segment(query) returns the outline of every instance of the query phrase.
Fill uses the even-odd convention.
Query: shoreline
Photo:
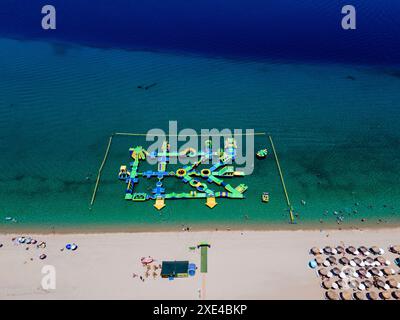
[[[11,228],[0,226],[0,234],[3,235],[20,233],[29,234],[45,235],[56,234],[128,234],[147,233],[177,233],[226,232],[235,232],[239,231],[246,232],[268,232],[291,231],[361,231],[384,230],[400,230],[400,223],[383,223],[377,224],[365,222],[362,226],[352,225],[339,225],[332,223],[319,224],[318,222],[305,225],[292,224],[288,223],[286,225],[282,224],[255,225],[232,224],[209,226],[211,225],[189,225],[185,224],[170,226],[124,226],[99,226],[63,227],[49,227],[37,226],[17,228]],[[185,230],[188,226],[190,230]]]

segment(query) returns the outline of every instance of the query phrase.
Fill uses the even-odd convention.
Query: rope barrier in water
[[[286,187],[283,175],[278,157],[276,151],[271,135],[269,138],[274,155],[280,178],[285,196],[286,198],[287,205],[289,210],[290,220],[291,223],[294,223],[293,209],[292,208],[288,193]]]
[[[104,157],[102,162],[99,168],[95,186],[90,204],[90,207],[92,207],[96,196],[99,184],[102,171],[108,157],[108,156],[112,142],[113,136],[112,134],[109,139],[109,140]]]
[[[186,135],[188,134],[182,134],[183,137],[200,137],[204,136],[208,137],[219,136],[257,136],[266,135],[266,133],[264,132],[257,132],[249,133],[245,132],[247,133],[228,133],[208,134],[192,134]],[[147,136],[151,137],[154,136],[159,136],[159,134],[143,133],[121,133],[117,132],[119,133],[114,133],[115,136]],[[165,137],[176,137],[181,136],[178,134],[165,134]]]

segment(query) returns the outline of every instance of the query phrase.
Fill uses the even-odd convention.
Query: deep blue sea
[[[348,1],[257,1],[215,1],[51,0],[2,0],[0,7],[0,214],[0,228],[8,230],[12,228],[159,228],[186,225],[269,227],[287,225],[288,213],[273,156],[255,163],[254,173],[243,180],[249,187],[244,200],[220,200],[215,209],[208,209],[201,200],[167,202],[167,207],[157,213],[150,203],[133,203],[124,201],[124,184],[115,179],[120,165],[129,162],[128,147],[147,143],[139,138],[119,138],[114,141],[102,178],[95,206],[89,211],[89,203],[95,180],[110,134],[114,132],[145,132],[153,128],[167,128],[170,120],[177,120],[179,129],[248,128],[270,133],[274,138],[296,215],[297,226],[336,224],[339,216],[343,226],[355,226],[398,223],[400,219],[400,115],[400,3],[395,1],[351,1],[356,8],[357,30],[341,29],[341,9]],[[57,30],[41,29],[41,7],[46,4],[53,4],[57,11]],[[256,148],[270,147],[266,137],[257,137]],[[261,203],[260,194],[266,191],[270,192],[270,204]],[[141,90],[138,85],[157,84],[148,90]],[[152,184],[148,182],[141,185],[146,191]],[[170,184],[171,189],[180,188],[179,184]],[[15,222],[4,219],[11,216]]]

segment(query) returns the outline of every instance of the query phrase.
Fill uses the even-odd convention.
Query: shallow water
[[[212,210],[207,208],[202,200],[168,201],[165,209],[158,213],[152,206],[153,202],[141,203],[126,202],[123,198],[125,186],[116,177],[120,164],[129,162],[128,147],[146,143],[142,138],[122,137],[115,138],[102,178],[95,205],[90,212],[89,203],[96,175],[111,132],[146,132],[153,127],[167,129],[169,120],[178,120],[178,128],[219,128],[250,128],[272,134],[280,158],[288,189],[300,226],[317,222],[321,219],[326,223],[334,223],[339,215],[343,217],[343,224],[361,224],[360,219],[365,217],[369,222],[398,223],[400,219],[400,190],[398,186],[400,168],[399,123],[400,80],[397,67],[264,62],[233,60],[185,55],[66,46],[41,42],[0,39],[0,153],[0,228],[36,226],[47,228],[152,226],[157,227],[181,225],[282,225],[288,223],[288,213],[273,155],[263,161],[256,161],[254,173],[232,184],[245,183],[249,185],[245,200],[216,200],[219,204]],[[267,137],[256,137],[256,149],[269,145]],[[262,191],[270,191],[270,204],[260,203]],[[138,85],[158,83],[148,90],[137,89]],[[19,222],[4,221],[6,216],[14,217]]]

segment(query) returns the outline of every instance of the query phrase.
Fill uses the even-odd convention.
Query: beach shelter
[[[380,294],[381,298],[385,300],[389,300],[391,297],[391,293],[388,291],[384,291],[380,292]]]
[[[175,278],[188,277],[188,272],[189,262],[187,261],[163,261],[162,264],[161,273],[161,277],[164,278]]]
[[[354,294],[354,298],[357,300],[365,300],[365,296],[364,293],[360,292],[355,292]]]
[[[394,253],[400,254],[400,245],[394,245],[390,247],[390,251]]]
[[[197,248],[200,248],[201,252],[201,256],[200,271],[202,273],[207,273],[208,269],[208,248],[212,247],[207,243],[203,243],[205,242],[198,244]]]
[[[393,292],[393,297],[398,300],[400,300],[400,290],[397,290]]]
[[[342,300],[352,300],[352,293],[349,291],[345,291],[341,292],[340,297],[341,295]]]
[[[339,300],[339,295],[334,291],[330,290],[326,292],[326,297],[330,300]]]
[[[371,300],[378,300],[379,298],[378,294],[375,292],[373,291],[368,293],[368,298]]]

